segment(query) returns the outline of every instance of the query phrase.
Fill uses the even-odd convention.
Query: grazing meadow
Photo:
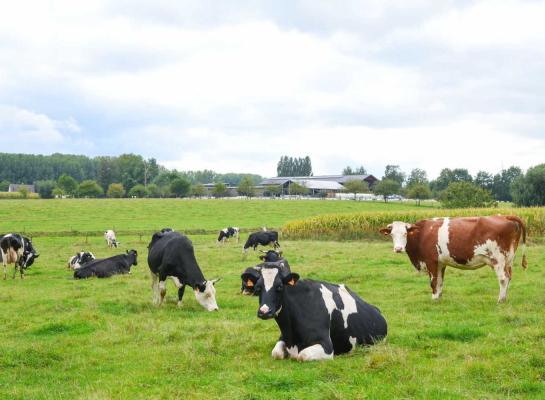
[[[527,250],[528,270],[523,271],[517,258],[506,304],[497,304],[498,282],[490,267],[468,272],[447,268],[442,300],[432,301],[428,278],[413,269],[405,254],[393,254],[391,242],[380,237],[347,241],[279,239],[290,267],[302,277],[346,284],[366,301],[379,307],[389,323],[388,339],[372,348],[361,348],[328,362],[302,363],[290,360],[275,361],[269,355],[280,333],[275,322],[257,319],[258,298],[240,295],[240,274],[246,267],[258,264],[257,254],[252,251],[243,259],[241,249],[246,233],[241,234],[241,243],[232,241],[218,248],[215,234],[209,233],[233,224],[249,230],[260,226],[281,227],[292,220],[330,213],[419,211],[413,205],[328,201],[186,200],[8,200],[0,202],[0,232],[24,230],[33,234],[33,241],[40,255],[23,280],[17,279],[0,280],[0,399],[304,399],[468,399],[545,398],[545,284],[545,246],[531,239]],[[166,302],[160,308],[153,305],[147,261],[148,233],[166,226],[190,233],[200,266],[207,278],[223,277],[216,286],[219,312],[206,312],[196,301],[190,289],[186,290],[182,308],[177,308],[175,286],[168,280]],[[139,259],[131,274],[107,279],[74,280],[66,265],[68,257],[83,249],[92,251],[99,259],[133,248],[138,251]],[[109,228],[117,229],[120,249],[108,249],[100,233]]]

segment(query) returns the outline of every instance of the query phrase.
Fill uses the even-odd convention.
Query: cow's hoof
[[[178,301],[177,303],[177,307],[180,308],[182,307],[182,301]]]
[[[499,298],[498,300],[498,304],[501,304],[506,302],[506,298]]]
[[[271,353],[272,358],[275,359],[284,359],[286,356],[286,349],[285,342],[281,341],[278,341],[273,349]]]

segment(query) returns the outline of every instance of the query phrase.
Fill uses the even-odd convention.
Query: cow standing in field
[[[153,235],[152,240],[149,245],[148,262],[151,274],[152,282],[153,300],[155,304],[161,305],[166,294],[166,279],[170,276],[174,281],[178,289],[178,306],[181,306],[186,284],[191,287],[199,304],[209,311],[213,311],[218,310],[215,295],[216,291],[214,285],[219,279],[210,280],[206,280],[196,260],[192,243],[187,237],[177,232],[159,233]]]
[[[74,270],[78,269],[83,265],[88,262],[96,259],[96,258],[93,253],[81,251],[75,255],[70,258],[68,262],[67,267]]]
[[[239,242],[239,238],[240,230],[238,227],[228,227],[221,230],[220,229],[219,235],[217,241],[217,245],[222,244],[227,241],[232,237],[236,237],[237,243]]]
[[[95,276],[98,278],[107,278],[119,274],[129,274],[132,265],[137,265],[137,250],[131,250],[124,254],[118,255],[103,259],[96,259],[87,263],[74,271],[74,279],[86,279]]]
[[[441,298],[445,269],[449,266],[465,270],[473,270],[488,265],[495,270],[500,286],[498,302],[506,301],[507,291],[512,275],[512,268],[515,254],[521,238],[524,246],[526,242],[526,228],[521,219],[515,216],[499,216],[456,218],[437,218],[419,221],[414,224],[396,221],[379,231],[383,234],[392,236],[394,246],[394,252],[399,253],[406,251],[414,267],[420,271],[427,271],[432,289],[432,300]],[[523,248],[522,267],[526,268],[527,264]]]
[[[246,253],[251,246],[254,250],[255,251],[258,245],[266,246],[271,244],[276,249],[280,247],[278,240],[278,232],[274,231],[261,231],[259,232],[251,233],[248,238],[243,248],[243,252]]]
[[[113,230],[108,230],[104,233],[104,237],[106,241],[109,248],[117,248],[120,243],[117,241],[115,233]]]
[[[19,268],[21,280],[24,278],[24,270],[31,266],[35,259],[39,257],[34,248],[30,239],[22,235],[9,233],[0,238],[0,257],[2,261],[4,273],[4,281],[7,277],[7,264],[14,264],[14,269],[13,278],[15,278],[18,267]]]
[[[367,303],[345,286],[311,280],[299,280],[299,274],[289,272],[274,263],[266,263],[261,268],[245,272],[240,276],[244,283],[252,287],[259,296],[259,308],[256,316],[262,319],[275,319],[282,333],[271,354],[274,359],[283,359],[289,357],[302,361],[311,361],[332,359],[334,355],[350,352],[356,345],[372,345],[387,335],[387,323],[377,308]]]

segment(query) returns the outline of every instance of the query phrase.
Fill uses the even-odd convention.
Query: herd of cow
[[[279,250],[278,232],[264,230],[250,234],[243,248],[245,254],[249,248],[272,245],[274,250],[262,251],[260,264],[247,268],[241,275],[241,294],[259,296],[258,318],[275,319],[282,334],[271,352],[275,359],[292,358],[302,361],[331,359],[335,355],[349,352],[358,345],[371,345],[387,336],[387,323],[378,308],[366,302],[344,285],[306,279],[291,271],[289,263]],[[419,221],[414,224],[396,221],[379,231],[393,238],[395,253],[407,252],[411,262],[417,270],[427,272],[432,290],[432,299],[438,299],[441,295],[446,265],[461,269],[475,269],[488,265],[496,272],[500,287],[499,302],[505,301],[511,276],[515,253],[521,240],[526,245],[526,231],[524,223],[516,216],[499,216],[459,218],[437,218]],[[191,287],[199,304],[209,311],[218,311],[215,286],[219,279],[206,280],[196,260],[192,243],[186,236],[169,228],[165,228],[153,235],[148,247],[148,262],[152,280],[153,302],[159,306],[166,296],[166,280],[170,276],[178,290],[178,305],[181,305],[186,285]],[[74,272],[74,278],[105,277],[129,273],[132,265],[137,265],[137,250],[130,250],[126,253],[103,259],[96,259],[92,253],[83,251],[70,258],[68,265]],[[8,264],[15,264],[13,279],[19,269],[21,278],[38,256],[30,238],[14,233],[0,236],[0,254],[6,280]],[[239,242],[240,228],[228,227],[220,231],[217,242],[220,246],[233,237]],[[109,247],[117,247],[119,243],[110,229],[104,236]],[[526,269],[526,259],[523,251],[522,266]]]

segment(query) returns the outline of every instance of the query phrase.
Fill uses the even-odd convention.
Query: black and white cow
[[[299,274],[287,272],[276,265],[264,264],[262,268],[251,273],[245,272],[240,276],[247,285],[253,285],[255,291],[259,296],[259,308],[256,316],[262,319],[275,318],[282,334],[272,351],[272,358],[283,359],[289,357],[302,361],[307,361],[331,359],[336,355],[349,352],[357,345],[372,345],[387,335],[387,323],[377,308],[367,303],[345,286],[312,280],[299,280]]]
[[[84,264],[88,262],[96,259],[96,258],[93,253],[89,252],[82,251],[80,252],[70,258],[68,262],[67,267],[74,270],[78,269]]]
[[[232,237],[235,237],[238,244],[240,237],[239,238],[240,230],[238,227],[228,227],[221,230],[220,229],[219,235],[217,241],[217,245],[222,244],[227,241]]]
[[[158,233],[153,235],[152,240],[149,245],[148,262],[152,280],[153,302],[158,305],[162,304],[166,293],[166,279],[170,276],[174,281],[178,289],[178,306],[181,306],[186,284],[189,285],[194,291],[195,296],[197,300],[203,307],[209,311],[218,310],[215,295],[216,291],[214,285],[219,279],[208,281],[204,276],[196,260],[192,243],[187,237],[178,232]]]
[[[255,251],[258,245],[266,246],[269,245],[273,245],[275,249],[281,246],[278,241],[278,232],[274,231],[262,231],[256,232],[250,234],[243,248],[243,252],[246,253],[251,246]]]
[[[21,280],[24,278],[24,270],[30,267],[39,256],[33,246],[30,238],[21,235],[10,233],[1,237],[0,242],[0,254],[3,266],[4,274],[4,281],[7,277],[7,264],[14,264],[14,269],[13,278],[15,278],[18,267],[19,268]]]
[[[120,243],[117,241],[115,233],[113,230],[108,230],[104,233],[104,237],[106,241],[109,248],[115,247],[116,249]]]
[[[74,279],[86,279],[95,276],[98,278],[105,278],[120,274],[129,274],[132,265],[137,265],[137,250],[129,250],[126,254],[122,254],[103,259],[96,259],[87,263],[74,271]]]
[[[274,262],[278,261],[283,260],[287,262],[282,256],[282,251],[272,250],[273,249],[265,251],[261,250],[259,251],[264,254],[257,257],[264,262]]]

